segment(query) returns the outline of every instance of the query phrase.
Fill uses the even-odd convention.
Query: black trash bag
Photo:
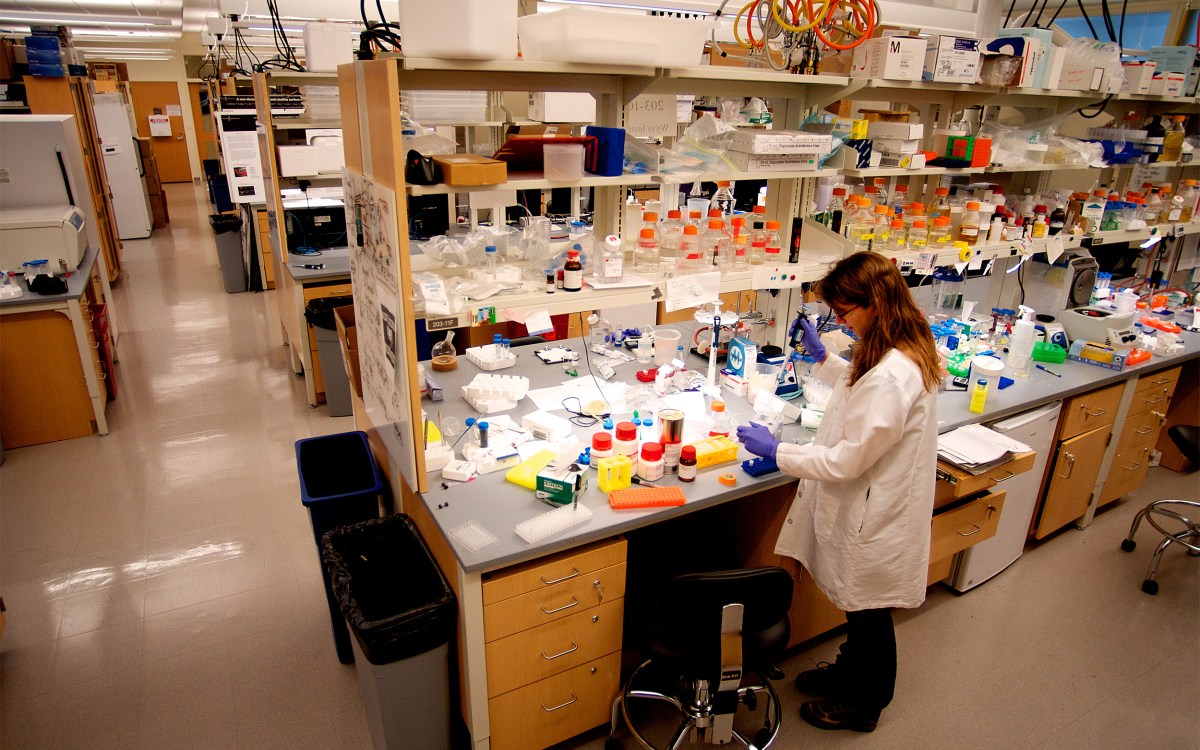
[[[210,224],[216,234],[221,234],[234,231],[240,231],[242,225],[242,221],[241,217],[235,214],[213,214],[209,216]]]
[[[336,330],[336,323],[333,311],[335,308],[353,304],[353,296],[339,296],[312,299],[308,302],[305,309],[305,318],[310,325],[327,330]]]
[[[373,664],[387,664],[428,652],[448,642],[456,627],[456,598],[447,580],[409,516],[399,514],[332,529],[323,536],[322,557],[342,612],[369,662]]]

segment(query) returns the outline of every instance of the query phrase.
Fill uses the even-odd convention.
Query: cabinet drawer
[[[527,563],[513,566],[484,576],[482,585],[484,606],[523,594],[559,585],[597,570],[609,567],[625,561],[627,544],[623,537],[617,537]]]
[[[581,611],[624,596],[626,564],[622,563],[573,578],[560,584],[484,606],[484,619],[485,641],[490,642],[525,630],[568,617]]]
[[[1119,453],[1114,457],[1099,498],[1099,504],[1105,504],[1136,490],[1142,485],[1149,467],[1149,455],[1154,446],[1150,444],[1135,447]]]
[[[1166,412],[1174,389],[1175,383],[1165,386],[1153,386],[1143,389],[1136,390],[1129,407],[1129,415],[1135,415],[1150,411]]]
[[[1111,386],[1071,398],[1064,403],[1059,440],[1067,440],[1088,431],[1113,423],[1124,386],[1121,382]]]
[[[486,644],[488,688],[490,698],[591,661],[621,648],[624,599],[616,599],[571,616]]]
[[[489,700],[489,712],[491,727],[490,747],[494,750],[532,750],[544,748],[572,737],[609,721],[612,701],[619,689],[620,651]]]
[[[1136,391],[1139,392],[1145,389],[1167,387],[1172,393],[1178,382],[1181,372],[1182,367],[1175,367],[1150,374],[1141,376],[1137,381]]]
[[[1036,459],[1036,452],[1031,451],[1023,454],[1014,454],[1009,461],[998,465],[979,475],[975,475],[942,461],[938,461],[938,479],[935,486],[935,509],[983,491],[1031,469]]]
[[[959,507],[934,516],[932,520],[931,537],[930,560],[935,561],[948,557],[993,536],[996,531],[1002,509],[1006,492],[1001,490],[992,492]]]
[[[1165,411],[1150,409],[1137,414],[1129,414],[1124,421],[1117,449],[1117,454],[1138,446],[1145,445],[1152,445],[1157,441],[1160,429],[1165,421]]]

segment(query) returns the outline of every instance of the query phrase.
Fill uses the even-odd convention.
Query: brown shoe
[[[870,713],[841,702],[829,700],[808,701],[802,704],[799,711],[802,718],[808,723],[816,727],[829,730],[848,729],[860,732],[871,732],[875,730],[879,716],[878,712]]]
[[[816,668],[802,672],[795,679],[795,687],[802,692],[815,696],[824,698],[835,694],[840,685],[841,673],[837,665],[826,662],[819,662]]]

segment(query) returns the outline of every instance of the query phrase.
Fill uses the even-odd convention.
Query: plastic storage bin
[[[395,515],[332,530],[323,537],[322,552],[339,605],[351,632],[357,672],[374,748],[448,750],[451,745],[451,707],[449,661],[449,641],[456,627],[456,602],[453,592],[416,527],[407,515]]]
[[[213,214],[208,217],[214,232],[217,252],[224,288],[227,293],[238,293],[247,291],[246,271],[242,252],[241,233],[242,221],[239,216],[228,214]]]
[[[621,65],[666,66],[680,67],[700,65],[706,38],[717,25],[703,20],[654,17],[572,8],[520,17],[517,21],[523,59],[529,60]]]
[[[402,93],[402,106],[412,119],[423,125],[444,124],[467,124],[487,121],[487,92],[481,91],[407,91]]]
[[[400,0],[398,21],[403,40],[404,54],[408,57],[425,57],[451,59],[511,60],[517,57],[517,0]]]
[[[582,178],[584,170],[585,148],[582,144],[552,144],[548,143],[543,146],[544,177],[549,180],[577,180]]]
[[[335,308],[352,304],[354,299],[349,296],[312,299],[306,306],[305,313],[306,320],[313,328],[323,378],[327,409],[330,416],[348,416],[353,413],[349,381],[336,329]]]
[[[590,171],[594,174],[604,176],[620,176],[623,172],[625,141],[625,129],[617,128],[589,125],[585,130],[586,135],[597,137],[597,146],[595,152],[595,163]]]
[[[308,509],[319,556],[323,535],[336,527],[362,522],[379,516],[379,497],[384,491],[385,484],[372,456],[365,432],[355,431],[299,440],[295,444],[302,503]],[[322,565],[322,570],[337,656],[342,664],[354,662],[354,655],[345,621],[334,595],[328,570]]]

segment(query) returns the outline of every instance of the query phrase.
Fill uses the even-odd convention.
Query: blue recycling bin
[[[295,444],[302,502],[309,513],[319,559],[321,554],[322,537],[332,529],[380,517],[380,499],[385,491],[386,483],[376,464],[364,432],[354,431],[298,440]],[[328,570],[322,564],[322,574],[338,660],[344,664],[354,663],[353,647],[340,607],[334,595]]]

